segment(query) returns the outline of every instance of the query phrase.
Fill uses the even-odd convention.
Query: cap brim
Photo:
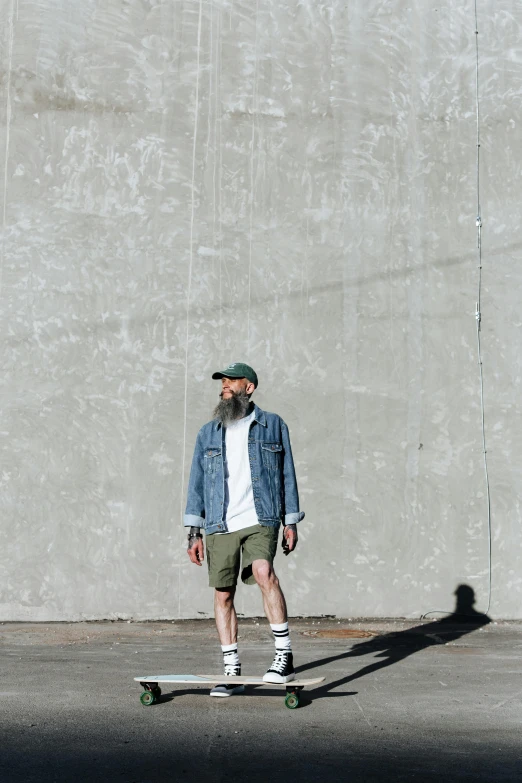
[[[222,372],[216,372],[212,374],[212,379],[222,379],[223,377],[234,378],[236,378],[234,379],[245,377],[242,375],[226,374]]]

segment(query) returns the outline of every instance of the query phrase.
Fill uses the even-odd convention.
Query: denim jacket
[[[248,450],[255,508],[259,523],[268,527],[278,527],[282,519],[285,525],[300,522],[306,515],[299,510],[298,490],[287,424],[276,414],[265,412],[254,404],[255,415],[249,429]],[[202,426],[197,437],[190,475],[184,525],[204,528],[207,535],[219,532],[227,532],[225,498],[225,472],[224,467],[226,458],[225,429],[217,419]]]

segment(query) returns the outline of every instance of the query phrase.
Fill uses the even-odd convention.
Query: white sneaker
[[[211,690],[209,695],[215,697],[227,697],[238,694],[243,693],[245,689],[244,685],[231,683],[227,684],[223,683],[217,685]],[[241,664],[237,665],[225,665],[225,677],[232,676],[241,676]]]

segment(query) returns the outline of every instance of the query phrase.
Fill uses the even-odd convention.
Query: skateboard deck
[[[149,706],[157,702],[161,694],[160,683],[203,685],[232,684],[251,686],[265,686],[286,687],[285,705],[291,709],[299,707],[300,693],[305,687],[318,684],[324,681],[325,677],[306,679],[298,679],[285,683],[276,683],[266,682],[260,677],[240,676],[197,675],[187,674],[167,675],[146,675],[133,678],[145,688],[139,699],[144,706]]]

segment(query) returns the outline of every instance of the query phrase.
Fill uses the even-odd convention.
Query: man
[[[184,525],[190,528],[188,536],[188,556],[194,564],[201,566],[204,558],[203,528],[205,532],[210,586],[215,588],[214,604],[216,625],[223,652],[225,676],[241,674],[237,642],[237,618],[234,603],[238,574],[246,584],[258,584],[262,593],[265,612],[275,636],[275,659],[262,679],[268,682],[287,683],[295,678],[285,599],[273,568],[281,519],[284,524],[282,546],[286,556],[295,549],[298,540],[296,524],[305,517],[299,510],[298,492],[287,424],[277,415],[263,411],[250,399],[259,382],[255,371],[245,363],[235,363],[211,376],[222,381],[220,400],[214,411],[214,419],[202,427],[198,434],[191,469]],[[243,691],[245,687],[232,684],[217,685],[211,692],[212,696],[229,696]]]

